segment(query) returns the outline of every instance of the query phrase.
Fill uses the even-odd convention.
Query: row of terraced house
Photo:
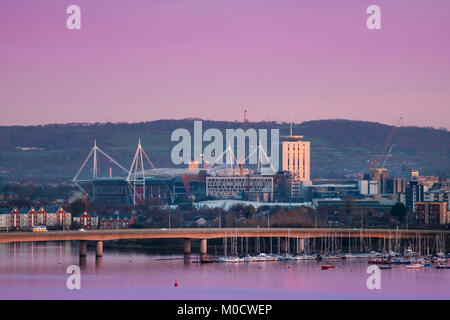
[[[123,214],[117,213],[113,215],[102,215],[100,218],[98,215],[86,211],[77,215],[73,215],[60,206],[43,206],[37,210],[33,207],[29,209],[21,208],[0,208],[0,230],[23,230],[28,231],[34,226],[40,225],[45,226],[49,229],[60,229],[64,230],[71,229],[74,224],[81,228],[90,229],[117,229],[128,228],[132,222],[132,218]]]

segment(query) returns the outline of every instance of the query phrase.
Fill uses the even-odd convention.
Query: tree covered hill
[[[130,166],[139,138],[156,167],[173,167],[170,158],[171,149],[176,143],[170,141],[170,135],[176,128],[185,128],[193,132],[193,119],[161,120],[131,124],[127,123],[62,124],[36,126],[0,126],[0,177],[7,181],[22,181],[31,180],[35,183],[60,182],[72,178],[89,152],[95,139],[100,148],[114,158],[126,168]],[[368,172],[370,158],[376,158],[382,151],[393,127],[379,123],[347,120],[319,120],[295,124],[293,130],[295,135],[303,135],[305,139],[311,141],[311,178],[328,177],[342,177],[356,173]],[[417,127],[400,127],[393,136],[391,156],[387,158],[386,165],[392,176],[407,175],[410,168],[418,169],[424,175],[450,175],[450,133],[446,130]],[[272,122],[249,122],[246,128],[280,129],[280,135],[289,135],[289,124]],[[203,131],[209,128],[217,128],[223,130],[241,128],[243,123],[203,120]],[[113,167],[113,175],[123,174],[108,162],[102,162],[99,169],[105,174]]]

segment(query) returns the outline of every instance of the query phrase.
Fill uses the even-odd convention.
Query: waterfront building
[[[37,211],[33,208],[28,209],[24,208],[20,208],[14,207],[10,213],[10,229],[13,230],[25,230],[30,228],[33,226],[38,224],[37,217]]]
[[[267,193],[266,199],[272,199],[274,190],[273,181],[273,176],[249,176],[222,176],[206,177],[206,196],[218,199],[234,199],[241,198],[244,192],[248,194],[257,193]]]
[[[31,207],[28,211],[28,213],[26,210],[22,212],[21,210],[22,215],[23,214],[26,214],[27,222],[24,226],[26,228],[30,228],[39,224],[38,221],[38,215],[36,209],[33,207]]]
[[[9,230],[11,227],[11,213],[13,209],[14,208],[0,208],[0,230]]]
[[[29,209],[25,208],[2,208],[0,211],[0,229],[5,230],[30,230],[33,226],[42,225],[52,228],[63,228],[68,229],[71,225],[71,213],[65,211],[62,207],[54,206],[45,206],[37,210],[33,207]]]
[[[98,220],[99,225],[99,229],[120,229],[129,228],[129,227],[132,222],[132,218],[131,218],[126,215],[119,213],[118,214],[108,215],[101,216]]]
[[[422,224],[428,225],[445,224],[450,223],[449,219],[448,204],[447,202],[436,202],[425,201],[421,202],[415,202],[415,208],[416,206],[415,212],[416,224]]]
[[[44,225],[48,227],[67,229],[70,229],[71,225],[72,217],[71,213],[62,208],[61,206],[52,205],[50,206],[45,206],[41,207],[38,211],[38,225]]]
[[[90,229],[96,229],[98,226],[98,216],[93,213],[90,213],[86,211],[73,216],[73,222],[78,224],[81,228]]]

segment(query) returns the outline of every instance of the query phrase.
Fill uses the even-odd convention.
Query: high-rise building
[[[388,171],[388,169],[384,168],[377,168],[376,174],[374,180],[375,180],[379,181],[378,188],[378,192],[379,194],[383,194],[387,193],[387,181],[389,176]]]
[[[405,191],[405,180],[402,178],[388,178],[387,181],[387,189],[385,193],[392,194],[404,193]]]
[[[375,195],[379,194],[379,184],[380,184],[378,180],[358,180],[358,189],[360,194],[363,195]]]
[[[283,138],[282,144],[282,171],[289,171],[292,175],[294,181],[310,182],[310,142],[302,140],[303,136],[295,136],[291,135]]]
[[[424,186],[417,181],[411,180],[408,185],[406,189],[406,206],[409,212],[416,212],[416,202],[420,202],[424,200]]]

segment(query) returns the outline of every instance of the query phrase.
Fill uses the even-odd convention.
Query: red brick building
[[[120,214],[117,214],[113,215],[109,215],[103,216],[99,218],[99,228],[102,229],[120,229],[129,228],[130,224],[132,224],[132,218],[129,217],[125,215]]]
[[[80,225],[81,228],[90,229],[97,229],[98,227],[98,216],[92,213],[86,211],[84,212],[74,216],[73,220]]]
[[[447,202],[434,202],[426,201],[424,202],[416,202],[416,220],[417,224],[445,224],[449,223],[449,215],[447,209]]]

